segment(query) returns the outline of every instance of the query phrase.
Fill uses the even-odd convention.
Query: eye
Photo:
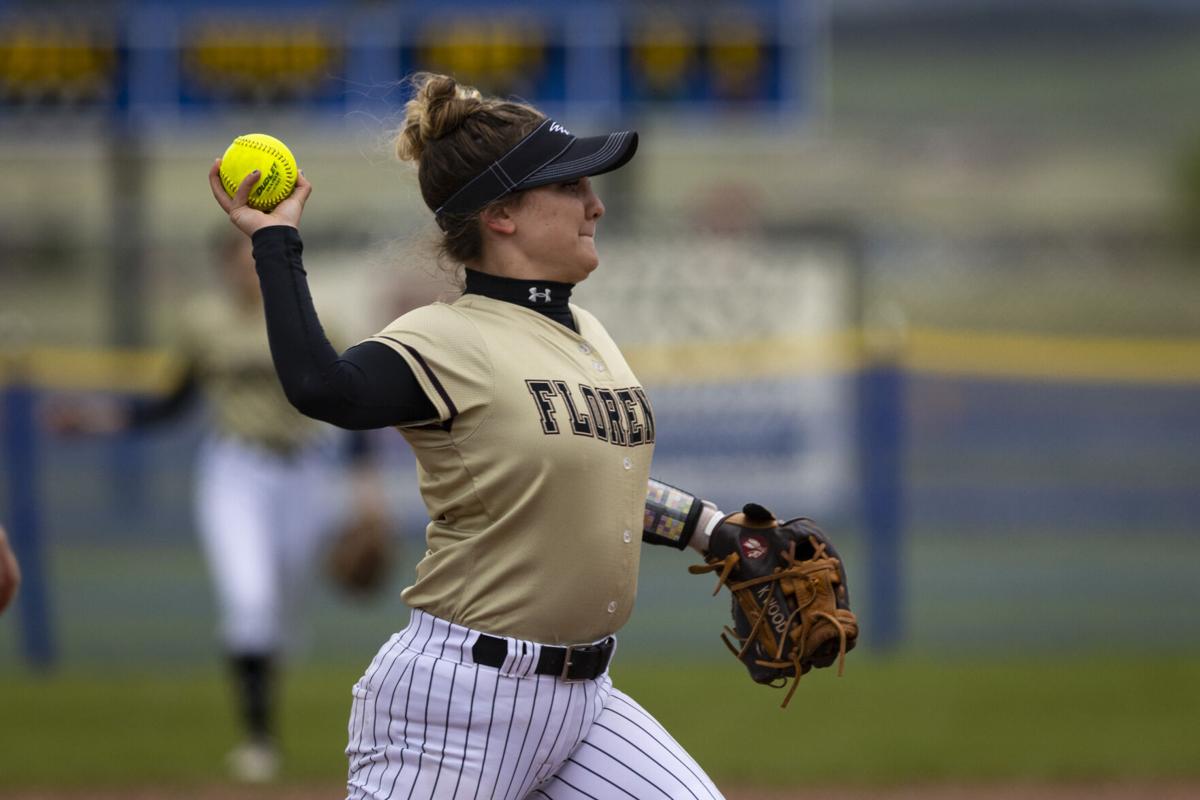
[[[578,191],[581,185],[581,179],[577,179],[559,184],[562,189],[569,191]]]

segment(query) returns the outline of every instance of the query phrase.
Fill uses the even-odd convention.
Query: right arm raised
[[[437,413],[404,359],[384,345],[367,341],[338,354],[326,338],[313,304],[302,259],[303,246],[297,226],[312,186],[301,173],[293,193],[268,214],[246,206],[249,189],[258,175],[250,173],[231,199],[220,184],[218,160],[208,173],[214,196],[233,224],[252,238],[256,265],[262,291],[269,341],[274,365],[289,401],[305,415],[345,428],[368,429],[436,419]]]

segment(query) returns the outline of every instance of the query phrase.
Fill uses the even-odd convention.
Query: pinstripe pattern
[[[534,795],[552,800],[576,800],[580,798],[634,798],[641,800],[664,798],[671,800],[721,800],[722,795],[700,767],[649,713],[624,693],[610,687],[603,705],[585,738],[553,776],[535,790]]]
[[[720,800],[721,796],[702,771],[649,714],[625,695],[613,689],[607,673],[593,681],[569,682],[533,673],[541,649],[539,644],[509,638],[508,656],[500,668],[475,665],[470,654],[478,633],[414,609],[409,625],[384,644],[354,688],[346,751],[349,761],[348,800],[395,798],[429,800],[614,797]]]

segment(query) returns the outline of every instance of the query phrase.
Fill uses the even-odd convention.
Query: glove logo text
[[[787,633],[788,625],[788,615],[781,607],[769,584],[754,589],[757,598],[777,635],[781,638]]]

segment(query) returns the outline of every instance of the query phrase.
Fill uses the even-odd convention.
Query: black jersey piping
[[[380,338],[386,339],[401,346],[415,359],[424,372],[450,412],[450,417],[440,426],[445,430],[449,431],[453,419],[458,416],[458,409],[441,382],[420,353],[409,345],[389,336],[381,335]]]

